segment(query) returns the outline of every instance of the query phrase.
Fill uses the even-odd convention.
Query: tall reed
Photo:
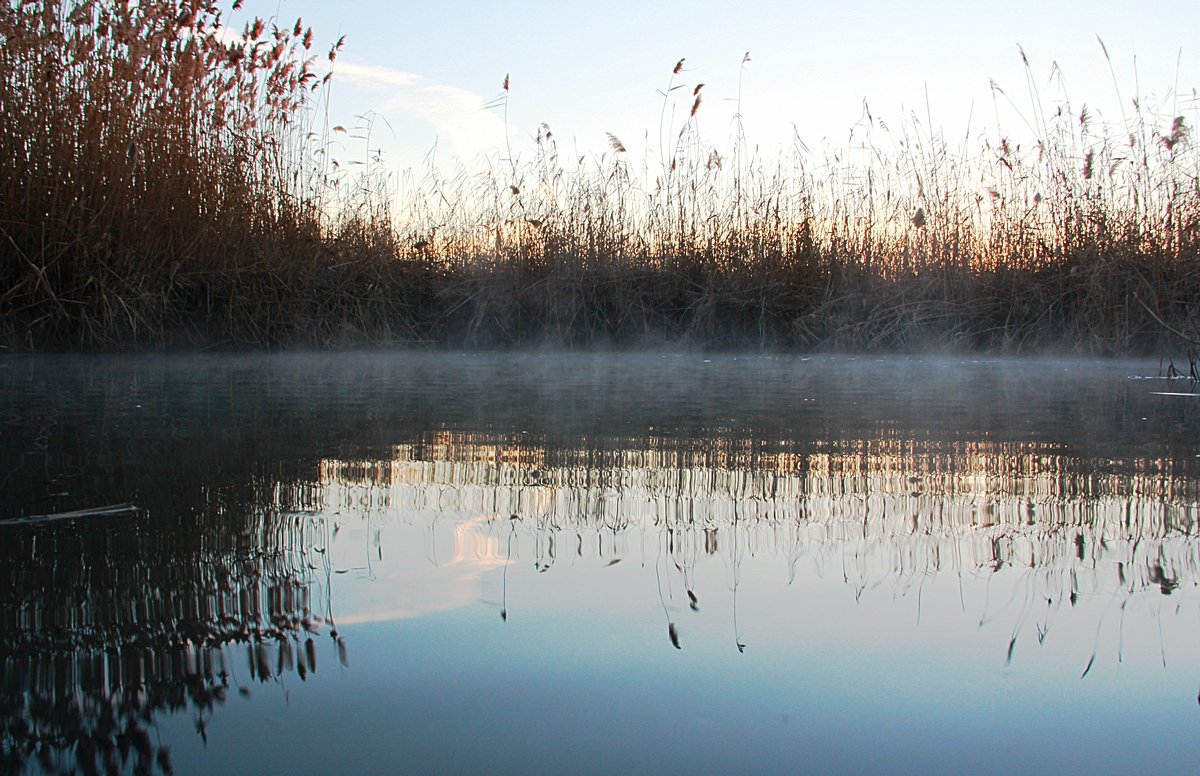
[[[663,154],[661,169],[648,177],[635,174],[620,139],[610,135],[611,151],[589,163],[562,165],[551,131],[543,126],[530,162],[477,177],[432,178],[401,194],[413,235],[436,223],[437,240],[421,242],[420,255],[434,255],[446,273],[443,294],[453,300],[454,336],[479,344],[539,341],[630,343],[661,338],[705,346],[743,345],[812,348],[1060,348],[1098,352],[1141,351],[1164,347],[1176,333],[1200,342],[1200,157],[1189,135],[1195,117],[1156,114],[1140,103],[1118,127],[1096,122],[1086,107],[1048,112],[1038,103],[1032,134],[1020,139],[999,131],[956,147],[914,114],[892,126],[866,108],[846,147],[812,153],[801,145],[772,159],[750,152],[739,132],[730,151],[706,144],[696,126],[702,84],[680,91],[693,108]]]
[[[148,338],[177,324],[180,308],[197,305],[197,295],[214,315],[225,302],[213,274],[267,267],[265,254],[273,240],[317,239],[322,187],[310,159],[304,110],[325,82],[314,69],[313,32],[299,21],[285,28],[254,18],[239,36],[229,37],[216,4],[195,0],[131,3],[114,0],[21,0],[0,6],[0,164],[8,172],[0,184],[1,311],[8,337],[33,343],[58,341],[88,345]],[[201,285],[189,282],[198,272],[211,280]]]
[[[1200,154],[1190,136],[1198,115],[1156,112],[1140,99],[1118,125],[1100,122],[1086,106],[1045,108],[1034,89],[1028,132],[995,132],[956,145],[914,114],[891,125],[865,107],[846,147],[761,154],[737,130],[730,149],[714,146],[700,132],[705,93],[678,64],[668,73],[657,150],[639,166],[615,134],[597,158],[563,160],[551,127],[542,124],[531,147],[509,146],[480,173],[431,171],[398,183],[374,164],[359,179],[337,177],[315,118],[327,76],[317,76],[312,30],[253,20],[231,38],[216,5],[189,0],[129,4],[112,0],[23,0],[0,9],[0,161],[10,173],[0,184],[0,341],[11,348],[392,343],[461,346],[740,346],[815,349],[1063,349],[1098,352],[1149,351],[1200,340]],[[672,99],[681,102],[682,126],[664,125]],[[513,97],[507,77],[501,105]]]

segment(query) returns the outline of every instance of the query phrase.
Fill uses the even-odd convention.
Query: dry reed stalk
[[[673,67],[660,118],[661,171],[634,175],[623,142],[608,134],[609,153],[593,164],[563,164],[549,126],[539,127],[532,161],[522,163],[510,149],[488,175],[431,176],[401,191],[373,164],[356,180],[337,172],[308,121],[323,84],[312,63],[313,32],[300,22],[281,28],[255,18],[231,44],[218,37],[222,13],[195,0],[133,4],[94,0],[67,5],[45,0],[6,6],[0,13],[0,163],[13,173],[0,184],[0,338],[11,345],[88,347],[201,342],[248,346],[386,341],[513,346],[534,343],[633,345],[643,341],[787,348],[1068,348],[1112,352],[1164,347],[1171,329],[1188,329],[1200,294],[1200,162],[1186,116],[1157,117],[1140,108],[1122,127],[1106,127],[1088,110],[1037,113],[1033,139],[996,135],[976,149],[956,148],[916,119],[891,127],[865,109],[848,148],[815,156],[802,147],[774,162],[747,153],[740,134],[731,153],[707,145],[696,122],[703,84],[691,88],[691,109],[669,148],[665,121],[685,60]]]

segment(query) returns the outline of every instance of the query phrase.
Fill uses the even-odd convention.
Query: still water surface
[[[1154,379],[1158,364],[1075,361],[665,355],[343,354],[333,355],[5,358],[0,367],[0,656],[0,772],[348,773],[447,772],[1188,772],[1200,756],[1200,401],[1185,384]],[[138,510],[47,521],[39,517],[127,502]]]

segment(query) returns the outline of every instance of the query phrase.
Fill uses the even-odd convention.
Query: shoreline
[[[987,272],[934,271],[899,279],[865,276],[843,266],[798,270],[746,267],[742,273],[688,273],[676,268],[581,269],[566,260],[557,267],[511,265],[481,269],[384,257],[355,260],[350,272],[306,261],[265,271],[237,271],[142,278],[136,293],[106,295],[90,288],[17,310],[0,308],[0,347],[10,352],[79,352],[318,349],[362,347],[629,350],[665,348],[712,351],[741,350],[769,352],[1042,353],[1143,356],[1182,354],[1196,347],[1194,299],[1200,299],[1200,278],[1167,276],[1159,266],[1155,287],[1145,281],[1145,261],[1107,262],[1097,266]]]

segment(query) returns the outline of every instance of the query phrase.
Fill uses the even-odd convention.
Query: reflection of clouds
[[[455,552],[451,563],[483,571],[503,564],[504,560],[499,551],[499,540],[494,536],[484,535],[479,531],[492,522],[492,518],[478,517],[455,525]]]
[[[469,606],[480,600],[483,575],[490,570],[504,565],[506,559],[501,555],[499,538],[487,534],[488,528],[495,520],[495,516],[481,516],[455,523],[453,556],[444,564],[404,562],[400,568],[382,575],[384,595],[373,607],[362,597],[353,597],[349,603],[353,606],[369,605],[361,611],[337,614],[336,621],[341,625],[409,619]]]
[[[455,86],[433,82],[420,75],[389,68],[339,61],[335,67],[337,80],[354,84],[378,95],[381,113],[403,112],[433,124],[440,136],[445,138],[460,156],[472,156],[503,141],[505,134],[504,124],[499,117],[485,109],[485,99],[474,92]]]
[[[1069,574],[1075,584],[1111,591],[1155,586],[1157,578],[1197,578],[1190,565],[1200,513],[1195,474],[1175,460],[1147,458],[1124,461],[1086,458],[1049,443],[916,439],[886,434],[874,439],[814,441],[808,449],[769,452],[751,440],[714,439],[676,450],[667,439],[650,438],[641,449],[565,450],[474,435],[446,433],[417,445],[397,445],[390,460],[321,463],[321,477],[332,504],[350,504],[338,491],[363,491],[380,511],[431,524],[479,515],[521,515],[518,533],[617,533],[637,527],[669,527],[672,553],[686,546],[689,554],[773,553],[837,563],[854,580],[913,580],[938,571],[968,572],[1016,566],[1053,577]],[[478,519],[470,519],[456,536],[456,559],[486,562],[496,553],[495,543],[477,532]]]
[[[680,445],[665,437],[644,439],[638,447],[555,448],[534,439],[441,431],[420,443],[393,446],[390,458],[321,461],[319,478],[327,508],[355,511],[384,534],[390,558],[407,547],[410,561],[378,585],[346,596],[364,613],[338,622],[364,622],[415,617],[479,604],[485,585],[504,610],[515,600],[531,611],[547,604],[627,618],[631,604],[659,598],[671,628],[702,610],[727,618],[740,651],[739,606],[747,641],[823,640],[876,653],[882,634],[905,634],[913,608],[895,602],[912,594],[922,644],[969,643],[962,624],[989,634],[980,644],[1011,660],[1015,649],[1042,645],[1053,627],[1055,650],[1067,650],[1081,672],[1114,630],[1121,655],[1156,654],[1162,641],[1133,646],[1134,632],[1161,634],[1162,614],[1193,602],[1200,510],[1195,469],[1174,458],[1095,459],[1055,443],[925,439],[885,433],[875,438],[814,440],[804,448],[771,451],[752,439],[712,438]],[[779,613],[793,610],[801,600],[809,622],[837,623],[833,633],[799,635]],[[684,644],[713,633],[711,620],[687,619]],[[483,573],[503,566],[510,550],[514,561],[503,576]],[[853,590],[855,614],[847,614],[845,586]],[[690,612],[685,592],[703,602]]]
[[[1160,537],[1176,533],[1193,534],[1200,522],[1196,477],[1166,460],[1099,461],[1063,453],[1059,447],[1042,443],[950,442],[891,439],[821,443],[822,451],[765,453],[750,441],[744,450],[715,441],[691,450],[648,449],[580,453],[546,450],[536,445],[504,445],[482,440],[446,437],[419,446],[398,445],[392,460],[354,463],[326,460],[320,474],[336,504],[338,486],[365,489],[372,503],[409,513],[537,515],[563,526],[587,520],[613,526],[687,518],[714,526],[735,519],[789,520],[832,528],[858,525],[869,515],[869,532],[883,536],[916,532],[960,534],[1017,527],[1033,527],[1054,531],[1085,525],[1103,528],[1106,536]]]

